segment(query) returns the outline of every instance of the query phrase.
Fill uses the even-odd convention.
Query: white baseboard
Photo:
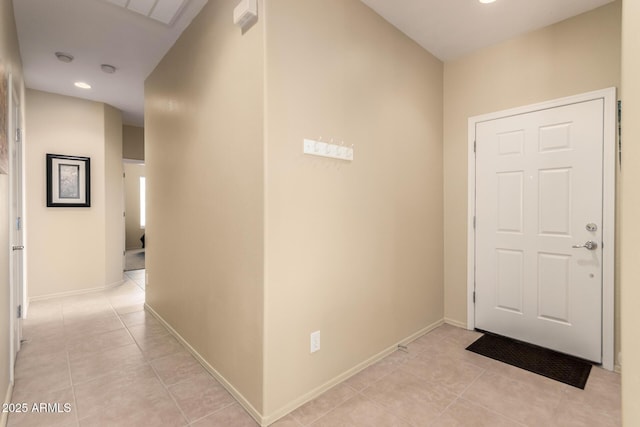
[[[151,307],[146,302],[144,305],[145,309],[151,314],[183,345],[202,365],[244,408],[254,420],[262,426],[265,426],[263,417],[243,395],[221,374],[202,357],[182,336]]]
[[[417,339],[443,324],[444,320],[440,320],[430,325],[403,339],[361,363],[337,376],[286,405],[268,416],[263,417],[264,422],[261,426],[267,426],[288,414],[299,407],[312,400],[349,378],[355,375],[371,365],[383,359],[398,349],[399,345],[406,345]]]
[[[43,295],[38,296],[29,298],[29,303],[36,301],[48,300],[51,299],[64,297],[80,295],[98,292],[108,290],[115,287],[122,285],[125,281],[124,279],[106,285],[101,287],[89,288],[82,289],[78,290],[68,291]]]
[[[212,366],[167,322],[151,307],[145,303],[144,307],[151,314],[182,344],[205,368],[211,375],[223,385],[227,390],[244,408],[258,424],[264,427],[269,425],[306,403],[314,399],[338,384],[363,370],[369,366],[381,360],[398,349],[398,345],[405,345],[413,341],[443,324],[445,320],[440,320],[422,329],[389,347],[361,363],[337,376],[318,387],[299,397],[268,416],[264,416],[221,374]]]
[[[458,327],[464,329],[468,329],[467,324],[466,322],[461,322],[454,319],[449,318],[445,318],[443,322],[452,326]]]
[[[442,319],[433,323],[411,335],[400,341],[395,347],[396,349],[400,345],[406,345],[412,342],[442,325],[447,322]]]
[[[10,382],[7,389],[4,401],[4,404],[8,404],[11,403],[13,388],[13,384]],[[3,411],[0,416],[0,427],[5,427],[7,426],[8,418],[8,412]]]

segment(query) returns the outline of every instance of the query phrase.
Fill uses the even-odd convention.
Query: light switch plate
[[[310,353],[318,352],[316,351],[320,350],[320,348],[320,331],[316,331],[310,334]]]

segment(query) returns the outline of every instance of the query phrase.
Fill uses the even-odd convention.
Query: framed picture
[[[46,154],[47,186],[47,207],[90,207],[90,158],[86,157],[71,156],[54,154]]]

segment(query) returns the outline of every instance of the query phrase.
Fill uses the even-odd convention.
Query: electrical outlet
[[[316,331],[310,334],[310,353],[313,353],[319,350],[320,350],[320,331]]]

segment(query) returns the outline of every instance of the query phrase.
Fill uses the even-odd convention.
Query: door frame
[[[608,370],[614,370],[615,334],[614,326],[615,318],[615,192],[616,170],[616,118],[617,106],[616,87],[609,88],[524,106],[490,113],[468,118],[468,204],[467,227],[467,328],[471,330],[475,329],[475,266],[476,262],[475,249],[476,176],[475,131],[478,123],[562,106],[600,99],[604,100],[603,155],[603,228],[602,233],[603,249],[602,272],[603,276],[602,309],[602,366]]]
[[[11,246],[15,244],[16,228],[16,221],[13,210],[13,204],[16,199],[21,200],[21,209],[18,213],[21,219],[22,244],[24,245],[26,238],[26,233],[24,217],[25,186],[24,165],[24,146],[22,112],[22,101],[14,80],[12,73],[8,75],[8,110],[7,132],[10,168],[9,173],[9,233],[10,245],[9,249],[10,259],[9,269],[10,319],[10,381],[14,383],[14,371],[15,357],[21,346],[22,330],[21,321],[26,315],[27,308],[26,303],[26,249],[21,252],[22,257],[21,276],[22,280],[18,287],[15,282],[14,253]],[[18,167],[19,179],[22,183],[19,195],[14,190],[14,174]],[[19,160],[20,164],[16,165],[12,154],[15,149],[20,150]],[[20,304],[22,308],[21,319],[17,318],[17,311]],[[16,148],[16,137],[20,128],[20,143]]]

